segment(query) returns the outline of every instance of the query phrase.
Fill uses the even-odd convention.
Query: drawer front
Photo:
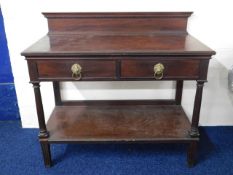
[[[121,77],[124,78],[142,78],[155,79],[154,74],[155,76],[154,67],[155,65],[160,63],[164,66],[163,72],[159,78],[157,76],[157,79],[161,78],[162,79],[197,79],[199,76],[199,69],[200,61],[198,60],[123,60],[121,64]]]
[[[77,80],[77,77],[73,76],[71,75],[73,74],[71,68],[74,64],[78,64],[81,68],[81,80],[103,79],[114,79],[116,70],[115,69],[115,61],[107,60],[103,61],[97,60],[99,61],[93,60],[43,60],[38,60],[37,63],[38,73],[39,79],[62,79],[73,80]]]

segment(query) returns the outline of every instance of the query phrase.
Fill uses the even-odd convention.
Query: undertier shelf
[[[53,111],[47,124],[47,128],[50,135],[48,139],[49,142],[122,142],[145,142],[149,141],[168,142],[176,141],[187,142],[194,140],[198,140],[198,138],[191,138],[188,133],[191,126],[189,121],[181,106],[179,105],[119,105],[117,106],[111,105],[109,106],[56,106]]]

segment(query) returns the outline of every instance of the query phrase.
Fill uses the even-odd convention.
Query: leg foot
[[[193,167],[196,163],[196,159],[197,155],[196,157],[197,149],[197,143],[198,142],[195,141],[191,142],[188,148],[187,157],[187,162],[189,167]]]
[[[46,168],[48,168],[52,166],[51,155],[50,148],[50,144],[46,141],[40,141],[42,151],[44,160],[44,165],[45,163]]]

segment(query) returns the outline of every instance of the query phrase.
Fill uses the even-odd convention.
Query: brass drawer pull
[[[163,64],[161,63],[157,63],[159,64],[154,65],[154,75],[155,79],[159,80],[163,78],[163,73],[165,68]]]
[[[72,76],[75,80],[80,80],[82,77],[81,70],[82,72],[82,67],[78,64],[74,64],[71,66]]]

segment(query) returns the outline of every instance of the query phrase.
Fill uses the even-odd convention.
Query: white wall
[[[209,81],[206,85],[204,90],[200,124],[203,125],[233,125],[233,94],[227,88],[227,71],[233,63],[233,25],[232,21],[233,13],[231,1],[227,0],[216,1],[210,0],[135,0],[68,0],[51,0],[47,1],[39,0],[23,0],[19,1],[7,0],[2,0],[1,5],[4,18],[8,43],[18,99],[23,127],[38,127],[33,92],[33,90],[29,82],[27,66],[24,57],[20,56],[20,52],[47,33],[47,22],[40,12],[66,12],[95,11],[193,11],[194,13],[189,20],[188,27],[188,32],[216,51],[217,55],[212,58],[208,76]],[[127,82],[105,82],[98,84],[91,82],[92,83],[63,84],[62,92],[62,96],[67,99],[74,98],[90,99],[149,98],[170,98],[174,96],[174,90],[170,90],[174,87],[174,83],[166,82],[162,84],[155,82],[132,82],[132,84]],[[185,82],[184,88],[183,103],[185,110],[189,117],[191,116],[195,89],[195,82]],[[47,119],[54,105],[52,87],[51,83],[41,83],[45,112]]]

